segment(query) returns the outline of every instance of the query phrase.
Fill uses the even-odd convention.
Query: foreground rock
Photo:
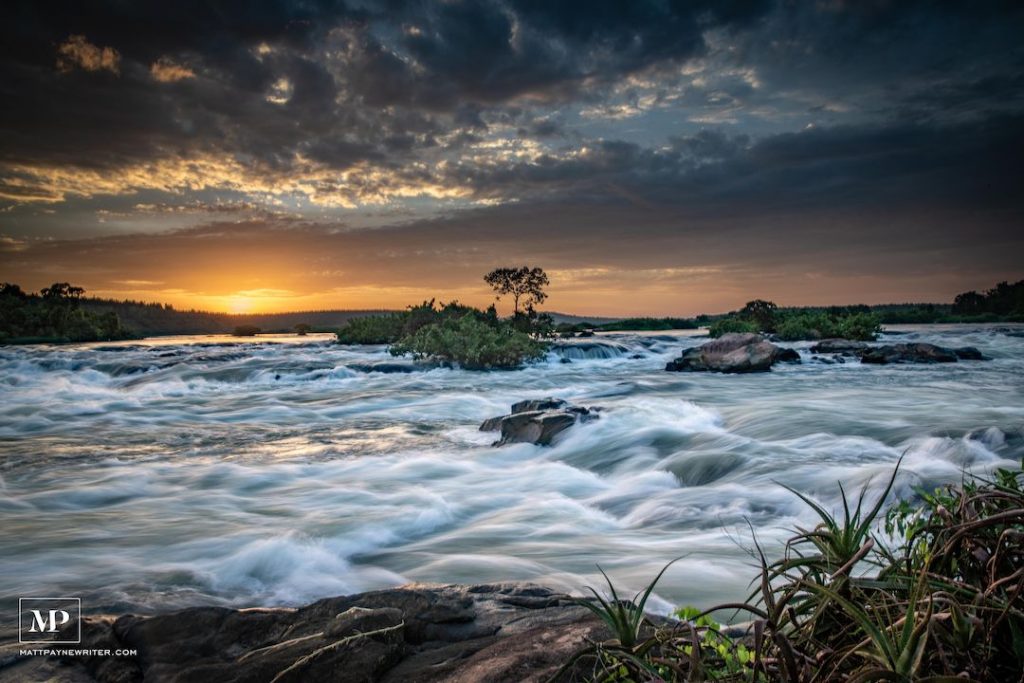
[[[669,362],[665,369],[669,371],[704,371],[732,373],[768,372],[776,362],[800,362],[800,355],[792,349],[782,348],[766,341],[761,335],[750,333],[731,333],[697,347],[685,350],[679,358]]]
[[[418,585],[322,600],[298,609],[235,610],[217,607],[192,608],[157,616],[85,617],[82,626],[82,648],[135,649],[138,655],[124,658],[71,657],[62,662],[46,657],[19,657],[17,639],[0,645],[0,681],[48,680],[55,683],[92,682],[110,683],[212,681],[227,683],[260,682],[429,682],[440,681],[485,682],[544,681],[589,641],[602,641],[612,637],[603,624],[564,595],[536,585],[515,583],[467,586]]]
[[[503,445],[511,443],[529,443],[549,446],[555,436],[578,422],[590,421],[598,418],[597,412],[601,409],[574,406],[561,399],[545,398],[517,402],[511,406],[511,414],[487,419],[480,425],[480,431],[501,431],[501,438],[493,445]]]
[[[859,354],[862,362],[871,364],[910,363],[947,363],[956,362],[961,359],[968,360],[984,360],[983,356],[979,350],[973,347],[966,347],[951,349],[926,343],[900,343],[869,348]]]

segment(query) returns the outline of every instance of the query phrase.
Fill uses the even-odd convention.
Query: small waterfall
[[[610,359],[620,357],[629,353],[630,349],[625,346],[612,342],[587,340],[578,342],[556,342],[551,347],[551,351],[561,358],[572,360],[595,359]]]

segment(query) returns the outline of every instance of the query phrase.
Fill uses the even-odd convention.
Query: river
[[[381,373],[393,361],[382,347],[343,347],[324,336],[256,338],[177,337],[114,344],[0,347],[0,606],[7,610],[20,597],[66,595],[81,597],[86,612],[151,611],[198,604],[287,605],[410,582],[483,582],[510,579],[532,580],[575,592],[599,582],[598,563],[624,588],[639,589],[670,559],[682,556],[660,583],[654,606],[711,604],[744,596],[754,572],[749,524],[772,556],[795,526],[814,523],[807,509],[781,483],[836,506],[839,487],[879,489],[902,454],[899,495],[1019,463],[1024,452],[1024,326],[904,326],[883,341],[927,341],[946,346],[975,345],[992,360],[940,365],[873,366],[814,362],[806,344],[794,344],[805,362],[757,376],[665,373],[665,362],[701,340],[695,333],[605,334],[550,354],[547,361],[513,373],[439,369]],[[548,448],[526,444],[491,447],[495,435],[478,431],[480,421],[506,412],[516,400],[546,396],[603,408],[600,419],[573,427]]]

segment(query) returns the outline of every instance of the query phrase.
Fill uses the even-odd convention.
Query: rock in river
[[[900,343],[896,344],[873,347],[860,353],[861,363],[876,364],[905,363],[936,363],[957,362],[958,356],[953,350],[926,343]]]
[[[953,351],[958,358],[962,360],[987,360],[987,358],[982,354],[980,350],[975,347],[968,346],[953,349]]]
[[[782,348],[768,342],[760,335],[751,333],[731,333],[697,347],[688,349],[679,357],[666,365],[667,371],[707,371],[727,373],[767,372],[775,362],[800,362],[799,354],[792,349]]]
[[[864,342],[838,338],[823,339],[809,348],[812,353],[853,354],[859,353],[868,349],[868,344]]]
[[[512,405],[511,414],[487,419],[480,426],[481,431],[501,431],[501,438],[494,445],[503,445],[511,443],[531,443],[541,445],[549,445],[555,436],[578,422],[586,422],[597,418],[597,408],[589,408],[570,405],[562,399],[546,398],[518,402]]]

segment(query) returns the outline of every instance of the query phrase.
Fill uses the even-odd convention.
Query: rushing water
[[[854,490],[869,482],[877,491],[901,454],[906,456],[897,491],[958,480],[964,470],[980,473],[1019,462],[1024,452],[1024,338],[1020,327],[904,327],[902,339],[977,346],[992,360],[944,365],[875,366],[819,363],[799,344],[805,363],[749,376],[667,373],[662,366],[683,348],[703,342],[691,333],[604,336],[604,346],[569,348],[523,371],[482,373],[446,369],[382,372],[392,360],[382,347],[342,347],[319,337],[282,337],[249,342],[205,337],[173,338],[114,345],[0,348],[0,603],[5,609],[20,596],[76,595],[89,611],[149,610],[196,604],[291,604],[413,581],[460,582],[531,579],[574,591],[597,581],[598,562],[624,587],[639,588],[673,557],[685,555],[666,575],[658,590],[661,602],[707,604],[743,596],[752,575],[748,521],[771,554],[794,526],[814,521],[782,483],[836,505],[839,481]],[[520,444],[498,448],[476,426],[519,399],[551,395],[604,409],[599,420],[565,431],[551,448]]]

